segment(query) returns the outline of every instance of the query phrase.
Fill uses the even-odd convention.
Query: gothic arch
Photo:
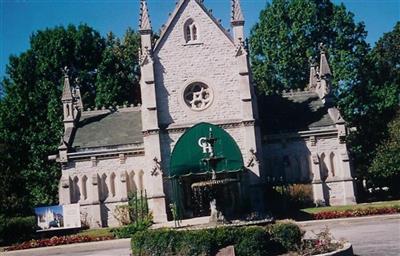
[[[110,185],[109,184],[111,196],[114,197],[116,196],[116,191],[115,184],[116,186],[115,182],[116,176],[114,172],[112,172],[109,179]]]
[[[88,179],[86,175],[84,175],[81,180],[81,187],[82,193],[81,193],[83,197],[83,200],[86,200],[87,198],[87,181]]]
[[[192,18],[190,18],[185,22],[184,27],[184,36],[186,43],[193,41],[196,41],[198,38],[198,29]]]
[[[137,190],[137,188],[135,180],[135,173],[136,172],[132,171],[128,174],[128,180],[127,178],[128,182],[127,184],[128,186],[128,193],[135,193]]]
[[[320,156],[320,170],[321,180],[324,181],[328,178],[329,174],[328,165],[327,166],[327,161],[325,153],[322,153]]]
[[[103,201],[107,199],[109,192],[107,184],[107,175],[104,173],[103,173],[100,179],[100,200]]]
[[[79,179],[76,175],[73,179],[72,192],[72,203],[77,203],[80,199],[80,192],[79,183]]]
[[[138,176],[138,188],[141,192],[142,191],[144,190],[144,186],[143,179],[144,174],[143,170],[140,170]]]
[[[331,152],[330,155],[330,170],[332,177],[336,177],[334,176],[337,175],[338,170],[337,166],[338,168],[337,161],[337,157],[334,152]]]

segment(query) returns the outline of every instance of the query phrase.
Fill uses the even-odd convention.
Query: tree
[[[307,84],[309,75],[309,58],[317,55],[319,43],[324,43],[329,50],[329,58],[334,75],[333,85],[337,87],[340,81],[348,86],[355,84],[359,79],[358,70],[368,50],[368,46],[365,40],[366,34],[363,23],[354,23],[353,14],[347,11],[344,5],[335,5],[329,0],[273,0],[260,14],[259,22],[252,28],[250,38],[252,68],[255,81],[259,90],[268,94],[286,89],[304,88]]]
[[[389,137],[381,143],[377,149],[377,153],[370,166],[368,172],[374,185],[379,187],[388,186],[393,194],[399,196],[400,194],[400,190],[399,186],[400,182],[400,111],[398,111],[396,117],[389,123],[388,128]]]
[[[0,141],[7,148],[1,153],[0,161],[2,181],[1,192],[3,196],[0,207],[0,213],[9,215],[31,211],[33,206],[43,204],[54,204],[57,200],[58,181],[60,174],[59,164],[47,161],[47,155],[56,152],[62,132],[61,92],[62,68],[66,66],[76,69],[75,76],[80,78],[83,96],[87,104],[93,104],[95,94],[93,89],[94,79],[89,74],[99,65],[104,47],[104,39],[95,31],[86,25],[80,25],[79,27],[71,26],[54,28],[36,32],[30,37],[30,49],[18,56],[11,56],[7,67],[6,76],[3,80],[4,96],[0,101]]]
[[[140,103],[140,87],[139,83],[140,75],[140,69],[138,63],[138,54],[140,43],[140,35],[129,28],[122,39],[122,43],[111,33],[108,34],[106,42],[106,48],[102,56],[102,60],[99,66],[96,82],[97,86],[96,93],[96,104],[98,107],[110,105],[135,104]]]
[[[357,131],[351,135],[350,139],[357,172],[361,178],[365,179],[374,178],[369,176],[370,172],[367,172],[372,161],[375,157],[377,147],[388,135],[388,122],[393,119],[398,107],[400,91],[400,48],[398,43],[400,40],[400,22],[397,23],[392,31],[384,34],[378,41],[375,46],[367,56],[361,71],[363,80],[358,86],[353,87],[345,92],[346,96],[341,99],[342,108],[347,110],[348,119],[352,121],[352,125],[357,127]]]

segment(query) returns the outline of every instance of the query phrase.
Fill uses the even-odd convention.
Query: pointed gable
[[[214,23],[216,28],[221,32],[221,34],[225,35],[226,39],[230,41],[233,46],[233,40],[230,34],[220,23],[206,8],[203,3],[198,0],[180,0],[177,4],[173,12],[170,16],[168,20],[162,28],[161,31],[160,38],[158,39],[154,48],[154,52],[160,49],[165,41],[166,41],[172,30],[176,29],[175,27],[179,19],[181,19],[184,13],[187,12],[188,7],[190,4],[190,10],[193,10],[195,7],[200,13],[200,11],[204,14]]]

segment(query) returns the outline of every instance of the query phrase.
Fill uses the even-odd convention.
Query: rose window
[[[206,108],[211,104],[213,95],[212,94],[211,88],[209,88],[206,84],[202,83],[194,83],[187,86],[187,87],[184,92],[184,99],[186,104],[193,110],[198,110],[196,111],[202,110]]]

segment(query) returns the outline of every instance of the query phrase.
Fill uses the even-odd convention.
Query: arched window
[[[334,152],[331,152],[330,157],[330,169],[332,177],[336,177],[335,176],[337,169],[337,160],[336,156]]]
[[[327,163],[327,159],[326,158],[325,153],[322,153],[320,157],[320,168],[321,176],[321,180],[325,181],[328,178],[329,174]]]
[[[76,175],[73,180],[72,193],[72,203],[77,203],[80,199],[80,192],[79,183],[79,179]]]
[[[133,193],[137,191],[137,188],[135,180],[135,175],[134,171],[131,171],[128,176],[128,191],[129,193]]]
[[[143,170],[140,170],[139,174],[138,175],[138,187],[140,191],[143,191],[144,189],[143,178],[143,174],[144,176]]]
[[[187,43],[192,41],[196,41],[198,38],[198,30],[192,19],[190,19],[186,21],[184,27],[184,32],[185,40]]]
[[[82,178],[81,182],[82,194],[84,200],[88,199],[87,198],[87,180],[88,180],[85,174]]]
[[[108,197],[108,192],[109,194],[107,183],[107,175],[105,174],[104,173],[101,177],[100,182],[100,200],[103,201]]]
[[[110,175],[110,188],[111,196],[114,197],[115,197],[116,193],[115,186],[115,178],[116,176],[114,172]]]

